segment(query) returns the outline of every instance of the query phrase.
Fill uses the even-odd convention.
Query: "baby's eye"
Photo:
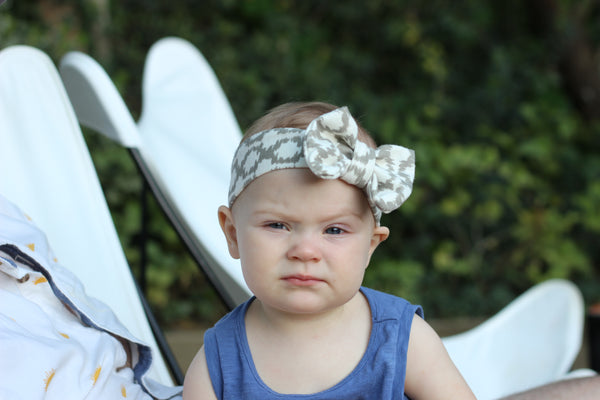
[[[286,229],[285,225],[283,223],[279,222],[272,222],[266,225],[269,226],[267,227],[274,229]]]
[[[334,226],[326,229],[325,232],[327,234],[337,235],[341,234],[345,232],[342,228],[335,226]]]

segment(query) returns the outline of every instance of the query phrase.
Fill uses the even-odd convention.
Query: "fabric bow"
[[[341,179],[364,190],[378,222],[382,213],[388,213],[399,207],[409,196],[412,190],[415,170],[415,155],[413,150],[397,145],[383,145],[375,149],[370,147],[358,139],[358,126],[345,106],[323,115],[312,121],[306,129],[306,138],[304,142],[304,155],[307,163],[312,172],[317,176],[324,179]]]

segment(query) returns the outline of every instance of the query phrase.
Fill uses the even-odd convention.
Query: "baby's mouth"
[[[297,286],[312,286],[324,282],[324,280],[310,275],[296,274],[292,275],[289,275],[282,278],[285,281],[290,284]]]

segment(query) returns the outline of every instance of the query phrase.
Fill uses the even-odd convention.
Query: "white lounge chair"
[[[251,294],[244,282],[239,262],[230,257],[218,223],[217,210],[220,205],[226,204],[231,158],[242,136],[234,115],[213,71],[198,50],[186,41],[176,38],[165,38],[153,45],[147,57],[143,77],[143,107],[141,119],[136,124],[116,88],[102,67],[90,57],[80,52],[70,52],[61,59],[60,72],[80,123],[106,136],[129,149],[163,209],[195,258],[228,306],[232,308],[249,298]]]
[[[452,359],[480,400],[493,399],[566,378],[580,350],[583,337],[584,319],[584,303],[580,292],[574,284],[568,281],[555,279],[543,282],[528,290],[495,315],[473,329],[460,334],[444,338],[444,343]],[[591,370],[580,371],[575,374],[581,376],[594,374]]]
[[[236,263],[231,261],[214,215],[218,205],[225,204],[230,160],[239,140],[239,130],[227,101],[212,71],[197,49],[182,39],[166,38],[153,45],[146,61],[143,92],[143,113],[137,127],[110,78],[96,61],[83,53],[69,53],[62,60],[60,70],[79,119],[82,124],[103,133],[130,149],[137,149],[148,166],[146,174],[157,181],[158,192],[164,195],[167,205],[191,237],[189,244],[210,252],[209,267],[217,277],[225,271],[235,285],[229,287],[225,278],[221,287],[235,304],[245,299],[248,293]],[[491,399],[563,378],[569,370],[581,345],[583,324],[583,305],[579,291],[568,281],[552,281],[535,286],[482,325],[460,335],[443,339],[452,358],[480,399]]]
[[[146,313],[143,300],[139,294],[115,229],[97,176],[75,115],[55,65],[45,53],[29,46],[13,46],[0,51],[0,141],[2,169],[0,176],[0,193],[28,214],[45,233],[61,264],[75,273],[85,287],[88,294],[108,304],[131,333],[152,348],[154,358],[149,377],[167,386],[173,386],[174,382],[150,325],[151,314]],[[173,370],[174,374],[181,378],[181,371]]]

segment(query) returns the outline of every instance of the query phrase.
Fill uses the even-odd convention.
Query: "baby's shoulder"
[[[421,306],[412,304],[412,303],[405,299],[391,294],[368,288],[362,286],[361,291],[365,296],[369,302],[374,320],[379,320],[393,318],[402,318],[408,316],[411,320],[413,314],[416,314],[423,318],[423,311]]]
[[[204,350],[204,346],[202,346],[189,366],[187,370],[183,387],[183,396],[187,399],[216,399],[215,393],[213,389],[212,383],[208,369],[207,362]]]

